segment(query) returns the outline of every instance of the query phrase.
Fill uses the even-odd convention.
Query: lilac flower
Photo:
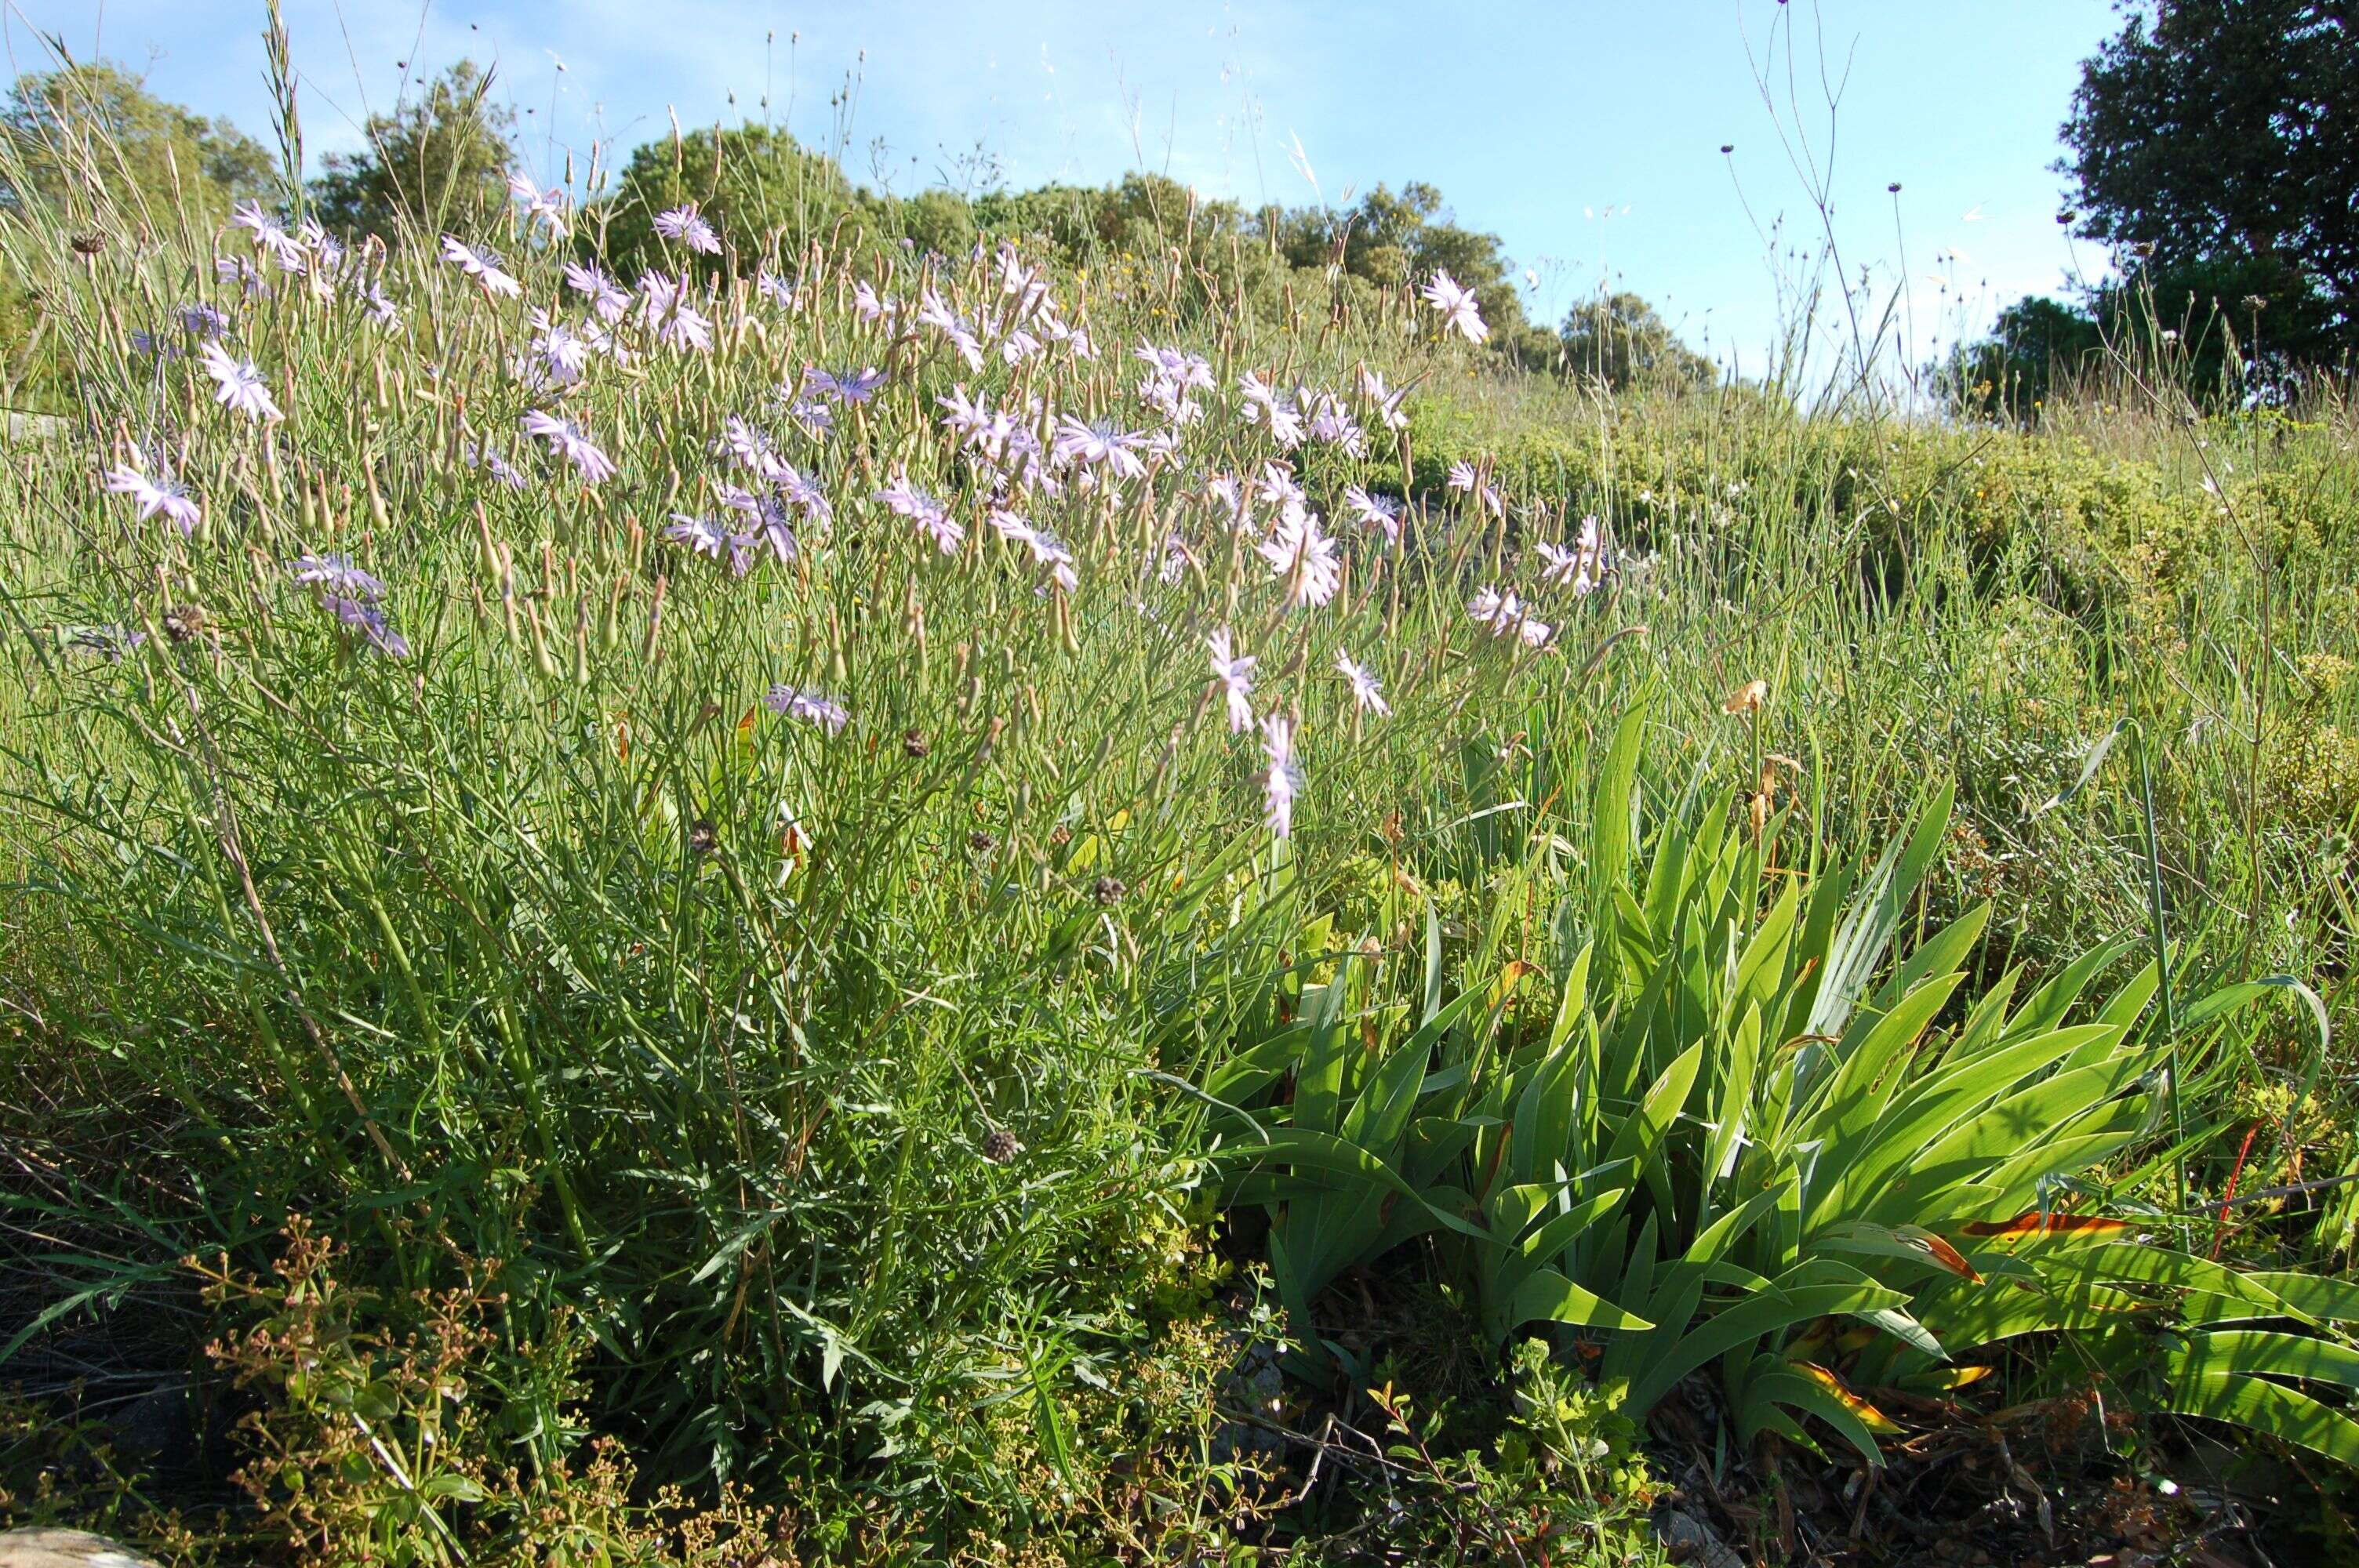
[[[735,537],[734,532],[722,523],[707,517],[675,513],[670,514],[672,521],[665,532],[667,537],[688,547],[693,552],[718,560],[731,548]]]
[[[794,283],[765,269],[757,273],[756,292],[782,310],[798,313],[802,308],[802,301]]]
[[[790,466],[781,462],[772,480],[782,500],[799,508],[823,531],[832,520],[832,503],[823,491],[815,483]]]
[[[545,220],[553,232],[563,233],[567,226],[564,192],[553,187],[544,189],[521,171],[509,173],[506,182],[511,197],[526,205],[525,220],[527,223],[537,219]]]
[[[521,425],[527,434],[543,438],[577,470],[584,483],[595,485],[616,473],[616,465],[571,420],[560,418],[539,410],[529,410],[522,416]]]
[[[216,384],[215,401],[257,420],[275,420],[284,417],[257,366],[252,362],[234,360],[217,342],[207,341],[201,345],[201,354],[207,373]]]
[[[1478,302],[1473,290],[1458,284],[1446,270],[1438,269],[1421,290],[1422,297],[1443,315],[1443,330],[1456,330],[1468,341],[1479,344],[1487,339],[1490,330],[1481,319]]]
[[[581,380],[593,351],[590,341],[564,323],[552,321],[543,312],[533,313],[540,332],[530,345],[531,367],[538,372],[538,379],[556,387],[569,386]]]
[[[527,487],[527,481],[525,476],[485,443],[469,442],[463,451],[463,457],[473,465],[484,468],[496,482],[510,490],[521,490]]]
[[[1040,351],[1042,344],[1035,335],[1020,327],[1009,332],[998,344],[998,352],[1003,363],[1012,366],[1019,364]]]
[[[1256,482],[1256,492],[1260,501],[1283,507],[1301,507],[1307,504],[1308,496],[1290,468],[1282,461],[1265,462]]]
[[[1350,486],[1344,492],[1344,501],[1353,511],[1354,520],[1364,525],[1382,531],[1388,544],[1398,544],[1401,529],[1402,503],[1395,498],[1369,492],[1358,486]]]
[[[770,687],[762,700],[773,713],[799,719],[824,728],[831,736],[840,733],[848,722],[849,711],[840,700],[816,692],[801,690],[789,685],[778,684]]]
[[[1407,395],[1406,389],[1390,390],[1380,373],[1363,365],[1359,372],[1358,384],[1361,394],[1375,405],[1375,422],[1387,430],[1397,431],[1407,427],[1409,420],[1401,405]]]
[[[1134,450],[1140,438],[1120,431],[1109,422],[1086,424],[1071,415],[1062,416],[1051,451],[1060,462],[1104,467],[1120,478],[1141,478],[1147,470]]]
[[[871,284],[863,279],[855,284],[853,293],[853,306],[855,313],[862,320],[874,321],[888,316],[897,314],[897,303],[882,298]]]
[[[360,633],[370,647],[389,657],[401,658],[408,655],[411,648],[403,636],[391,629],[380,605],[375,601],[330,592],[324,595],[321,601],[347,630]]]
[[[1295,756],[1292,721],[1281,713],[1271,713],[1262,721],[1262,741],[1266,762],[1265,776],[1266,819],[1275,838],[1284,839],[1291,836],[1292,806],[1300,786],[1302,775]]]
[[[1241,534],[1252,531],[1251,497],[1244,482],[1233,475],[1219,475],[1209,481],[1206,486],[1207,494],[1221,503],[1226,523],[1233,532]]]
[[[106,492],[132,496],[140,520],[160,515],[178,525],[185,535],[192,535],[201,520],[201,508],[184,487],[168,478],[152,481],[134,468],[120,467],[108,470],[103,479]]]
[[[1447,488],[1475,495],[1480,506],[1496,515],[1504,515],[1504,504],[1496,487],[1487,484],[1478,484],[1476,470],[1472,463],[1464,460],[1454,460],[1447,473]]]
[[[804,386],[821,396],[832,396],[847,405],[857,405],[870,401],[887,377],[873,365],[855,372],[829,373],[815,366],[808,366],[804,373]]]
[[[1253,719],[1251,701],[1257,657],[1234,654],[1232,633],[1225,627],[1212,633],[1207,639],[1212,673],[1223,687],[1231,732],[1240,733],[1251,726]]]
[[[568,287],[589,297],[593,313],[602,320],[611,324],[620,320],[627,309],[631,297],[616,282],[593,264],[568,263],[563,271]]]
[[[175,312],[183,331],[199,338],[217,338],[226,332],[230,324],[228,317],[213,306],[202,302],[179,306]]]
[[[66,637],[65,644],[70,650],[117,663],[147,641],[147,633],[130,630],[118,623],[60,630]]]
[[[1265,422],[1280,449],[1290,451],[1302,443],[1307,431],[1295,397],[1280,392],[1256,373],[1248,373],[1239,383],[1245,400],[1245,413],[1247,423]]]
[[[710,223],[701,216],[694,202],[660,212],[653,222],[657,232],[665,238],[680,242],[690,250],[708,254],[720,254],[723,247],[720,238]]]
[[[1389,716],[1391,710],[1384,697],[1377,676],[1351,658],[1348,653],[1338,651],[1334,668],[1347,679],[1357,708],[1381,718]]]
[[[1071,325],[1059,319],[1053,311],[1044,308],[1036,318],[1036,323],[1048,339],[1062,346],[1073,358],[1085,361],[1095,360],[1097,351],[1086,330],[1080,327]]]
[[[1585,597],[1595,589],[1603,577],[1605,564],[1597,519],[1593,515],[1582,520],[1572,547],[1565,548],[1546,541],[1536,541],[1536,550],[1545,563],[1541,579],[1544,583],[1569,587],[1577,597]]]
[[[266,282],[251,262],[243,257],[223,256],[215,258],[215,274],[221,281],[237,283],[247,297],[268,297],[271,291]]]
[[[1494,636],[1518,635],[1525,643],[1535,648],[1545,647],[1553,636],[1553,627],[1532,617],[1527,608],[1512,590],[1503,592],[1487,587],[1473,596],[1467,605],[1470,616],[1491,632]]]
[[[951,517],[944,504],[928,493],[910,485],[905,472],[897,472],[892,483],[874,496],[891,511],[916,523],[921,532],[930,537],[943,555],[954,555],[964,538],[964,527]]]
[[[676,295],[653,330],[659,344],[681,351],[707,351],[712,341],[712,321],[686,301],[684,289]]]
[[[448,233],[441,236],[441,254],[459,267],[464,275],[477,281],[488,296],[516,297],[522,294],[522,284],[504,270],[501,256],[487,248],[471,245]]]
[[[372,279],[366,285],[360,297],[368,314],[380,325],[391,329],[399,327],[401,318],[397,308],[392,299],[385,294],[379,282]]]
[[[320,554],[308,552],[287,564],[295,581],[322,589],[327,592],[374,604],[383,598],[386,589],[381,580],[353,564],[349,557],[339,554]]]
[[[1322,531],[1316,514],[1291,503],[1281,512],[1269,538],[1255,546],[1276,578],[1285,583],[1288,608],[1323,606],[1341,589],[1342,562],[1333,539]]]
[[[1307,428],[1309,438],[1334,447],[1355,458],[1364,454],[1364,434],[1343,404],[1331,394],[1321,392],[1314,400]]]
[[[955,384],[951,395],[936,397],[937,404],[948,411],[941,423],[953,433],[965,438],[984,431],[991,425],[991,412],[987,403],[970,399],[963,382]]]
[[[835,416],[825,403],[813,396],[791,398],[788,403],[786,414],[805,434],[815,439],[823,439],[834,430]]]
[[[308,258],[303,243],[287,231],[277,220],[267,213],[255,201],[248,200],[238,204],[231,220],[233,226],[245,227],[254,233],[255,247],[270,254],[281,270],[294,275],[307,271]]]
[[[724,420],[723,433],[715,445],[717,450],[725,452],[740,465],[767,477],[773,465],[778,462],[775,444],[767,434],[740,416],[731,416]]]

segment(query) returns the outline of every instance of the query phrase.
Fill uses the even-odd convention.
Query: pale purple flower
[[[1021,363],[1041,350],[1040,341],[1027,330],[1018,327],[1008,333],[996,347],[1003,363],[1012,366]]]
[[[593,351],[591,341],[564,323],[550,320],[542,313],[534,313],[541,330],[530,346],[533,366],[538,373],[538,378],[551,386],[565,387],[581,380]]]
[[[386,295],[379,282],[372,278],[361,292],[360,297],[370,317],[380,325],[390,329],[399,327],[401,319],[398,308],[391,298]]]
[[[1207,482],[1206,492],[1221,504],[1223,519],[1232,531],[1240,534],[1252,531],[1251,496],[1245,483],[1234,475],[1217,475]]]
[[[951,518],[942,502],[909,484],[905,472],[897,472],[892,483],[874,496],[894,513],[916,523],[922,533],[930,537],[943,555],[954,554],[965,537],[963,526]]]
[[[502,259],[496,253],[485,247],[472,245],[448,233],[441,236],[441,254],[460,268],[462,274],[477,281],[488,296],[516,297],[522,294],[522,285],[504,269]]]
[[[832,396],[850,406],[870,401],[887,378],[873,365],[855,372],[848,369],[840,373],[831,373],[815,366],[807,366],[804,375],[805,387],[821,397]]]
[[[1530,616],[1528,609],[1513,591],[1486,588],[1473,597],[1468,603],[1469,615],[1496,636],[1517,634],[1526,644],[1537,648],[1546,646],[1553,636],[1553,627]]]
[[[836,698],[817,692],[803,690],[783,683],[771,687],[763,697],[764,705],[776,714],[797,719],[824,728],[831,736],[840,733],[848,722],[849,713],[845,706]]]
[[[1504,503],[1495,485],[1478,484],[1476,470],[1473,464],[1464,460],[1454,460],[1448,471],[1446,481],[1448,488],[1474,495],[1482,507],[1496,515],[1504,515]]]
[[[1560,546],[1547,541],[1536,541],[1535,549],[1545,564],[1540,579],[1544,583],[1569,587],[1577,597],[1586,597],[1598,586],[1603,575],[1605,564],[1597,519],[1593,515],[1583,519],[1571,547]]]
[[[1363,525],[1380,530],[1388,544],[1398,544],[1401,529],[1402,503],[1395,498],[1369,492],[1358,486],[1349,486],[1343,492],[1345,503],[1353,509],[1354,520]]]
[[[227,331],[230,319],[223,311],[209,304],[200,302],[178,307],[176,314],[182,330],[190,335],[200,338],[218,338]]]
[[[798,313],[802,308],[802,301],[794,283],[788,279],[765,269],[757,273],[756,293],[782,310]]]
[[[1282,840],[1290,837],[1293,804],[1303,778],[1294,752],[1292,721],[1283,714],[1275,712],[1263,719],[1262,741],[1266,763],[1265,774],[1266,818],[1274,837]]]
[[[897,312],[897,304],[882,298],[869,282],[863,280],[855,284],[853,291],[853,307],[856,315],[863,320],[875,321]]]
[[[408,656],[411,649],[404,637],[390,628],[381,606],[375,600],[330,592],[323,595],[321,601],[348,631],[359,633],[370,647],[387,656],[397,658]]]
[[[106,492],[132,496],[140,521],[161,515],[179,527],[184,535],[192,535],[201,520],[201,508],[184,487],[168,478],[151,480],[134,468],[120,467],[108,470],[103,479]]]
[[[231,220],[232,225],[248,229],[254,235],[256,247],[271,255],[280,270],[292,274],[303,274],[308,268],[308,258],[303,243],[287,231],[281,223],[253,200],[246,200],[237,206]]]
[[[567,226],[564,191],[555,188],[543,189],[521,171],[509,173],[506,182],[511,197],[525,205],[525,221],[528,223],[537,219],[545,221],[553,232],[563,233]]]
[[[524,415],[520,424],[527,434],[544,439],[577,470],[584,483],[596,485],[618,471],[613,460],[590,439],[573,421],[532,409]]]
[[[253,362],[235,360],[216,342],[205,341],[200,351],[206,372],[216,384],[215,400],[224,406],[241,412],[256,420],[275,420],[284,417],[260,371]]]
[[[1402,405],[1407,394],[1406,389],[1397,390],[1388,388],[1383,375],[1363,365],[1359,371],[1358,384],[1361,394],[1375,405],[1375,422],[1387,430],[1397,431],[1406,428],[1409,421]]]
[[[1147,471],[1135,451],[1139,437],[1120,431],[1109,422],[1087,424],[1069,414],[1061,418],[1051,451],[1060,462],[1105,468],[1119,478],[1138,478]]]
[[[686,546],[693,552],[718,560],[732,548],[736,536],[734,531],[717,520],[702,516],[672,513],[670,525],[664,531],[667,537]]]
[[[824,532],[832,518],[832,503],[820,486],[789,465],[780,462],[771,479],[782,500],[801,509],[807,517]]]
[[[1383,696],[1378,678],[1344,652],[1338,651],[1334,666],[1347,680],[1357,707],[1380,718],[1389,716],[1391,709]]]
[[[1273,579],[1285,582],[1288,607],[1323,607],[1342,587],[1342,561],[1334,541],[1321,530],[1317,515],[1298,504],[1288,503],[1280,514],[1268,538],[1256,545],[1256,551],[1269,567]]]
[[[321,554],[308,552],[287,564],[295,581],[321,589],[329,593],[372,603],[381,600],[386,589],[382,581],[353,563],[349,557],[340,554]]]
[[[589,297],[592,311],[601,320],[612,324],[619,321],[628,309],[630,295],[594,264],[568,263],[563,270],[567,286]]]
[[[1249,728],[1254,720],[1251,703],[1257,656],[1234,654],[1232,633],[1226,627],[1215,631],[1206,639],[1212,672],[1223,687],[1231,732],[1239,733]]]
[[[462,449],[462,456],[471,465],[484,468],[496,482],[510,490],[521,490],[527,487],[527,481],[523,474],[515,468],[496,450],[481,441],[470,441]]]
[[[1443,330],[1456,330],[1468,341],[1479,344],[1487,339],[1490,330],[1481,319],[1478,302],[1473,291],[1457,283],[1447,271],[1438,269],[1421,290],[1422,297],[1441,313]]]
[[[1364,434],[1342,403],[1332,393],[1321,392],[1313,401],[1306,432],[1310,439],[1333,446],[1353,457],[1363,456],[1364,449]]]
[[[701,216],[695,204],[690,203],[659,213],[653,222],[657,232],[665,238],[680,242],[690,250],[708,254],[719,254],[723,249],[720,237],[710,223]]]
[[[215,271],[218,280],[238,284],[248,297],[268,297],[272,292],[260,272],[245,257],[222,256],[215,259]]]

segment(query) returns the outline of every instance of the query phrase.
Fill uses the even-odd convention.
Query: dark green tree
[[[167,224],[182,209],[200,230],[219,222],[237,200],[268,194],[275,167],[268,152],[225,120],[206,118],[149,94],[140,81],[117,65],[103,61],[19,76],[0,113],[0,211],[21,212],[32,202],[46,205],[68,227],[127,221],[151,230]]]
[[[1958,346],[1933,374],[1938,393],[1953,410],[1963,415],[2029,425],[2060,386],[2094,369],[2104,351],[2103,330],[2097,318],[2077,306],[2046,297],[2027,296],[2002,310],[1990,335]]]
[[[364,124],[365,151],[329,155],[312,189],[316,214],[323,224],[349,234],[375,233],[391,241],[408,231],[429,237],[443,230],[478,235],[498,219],[509,201],[505,181],[512,158],[513,110],[490,99],[492,75],[463,59],[429,84],[423,92],[388,114],[371,115]]]
[[[2257,262],[2246,276],[2279,322],[2322,321],[2322,336],[2304,342],[2288,327],[2277,338],[2285,353],[2313,356],[2350,346],[2359,317],[2359,45],[2349,5],[2342,0],[2145,0],[2132,8],[2121,31],[2086,62],[2062,135],[2072,150],[2058,168],[2072,180],[2081,232],[2113,247],[2118,260],[2144,266],[2161,293],[2207,294],[2203,275]],[[2158,315],[2171,314],[2171,302],[2158,298]]]
[[[1677,389],[1708,388],[1717,378],[1713,363],[1688,347],[1646,300],[1632,292],[1599,295],[1572,308],[1559,331],[1564,373],[1621,391],[1641,386]]]
[[[884,232],[882,206],[850,182],[834,158],[805,149],[783,130],[750,123],[734,128],[712,127],[642,145],[633,152],[612,193],[597,204],[583,230],[593,231],[609,264],[626,273],[678,265],[653,227],[657,214],[691,202],[739,255],[752,258],[773,249],[793,252],[814,239],[841,246],[873,239]],[[959,224],[934,203],[925,214],[938,225],[928,233],[950,237]]]

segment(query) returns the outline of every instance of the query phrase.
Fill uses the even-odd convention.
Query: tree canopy
[[[200,225],[219,220],[240,199],[262,195],[270,188],[276,164],[263,147],[223,119],[210,119],[153,96],[139,79],[114,63],[101,61],[19,76],[0,113],[0,209],[20,210],[28,200],[42,201],[72,223],[124,219],[153,226],[184,207]]]
[[[512,156],[513,111],[490,97],[492,76],[462,59],[392,113],[369,116],[364,127],[366,148],[359,153],[327,155],[322,174],[311,183],[317,215],[323,223],[351,234],[372,233],[394,240],[405,225],[428,235],[440,230],[477,230],[509,201],[505,182]]]
[[[2081,232],[2147,264],[2167,289],[2180,277],[2251,262],[2244,281],[2271,287],[2281,319],[2305,313],[2299,293],[2316,297],[2332,336],[2347,345],[2359,307],[2359,50],[2347,5],[2339,0],[2146,0],[2084,67],[2062,135],[2072,153],[2058,167],[2073,183]]]

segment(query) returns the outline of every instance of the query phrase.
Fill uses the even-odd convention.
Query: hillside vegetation
[[[67,424],[0,464],[0,1516],[95,1520],[201,1563],[1645,1561],[1674,1516],[1759,1550],[1919,1560],[1947,1535],[2020,1556],[2201,1542],[2268,1509],[2285,1551],[2348,1550],[2359,1190],[2347,989],[2359,765],[2359,455],[2340,402],[2204,415],[2133,362],[2027,430],[1712,381],[1675,356],[1614,382],[1495,350],[1495,301],[1410,245],[1368,272],[1290,261],[1278,237],[1139,180],[1137,227],[1060,236],[1051,202],[923,243],[875,224],[730,225],[704,186],[582,213],[546,191],[364,242],[276,213],[12,205],[0,256],[38,306]],[[683,181],[711,148],[656,155]]]

